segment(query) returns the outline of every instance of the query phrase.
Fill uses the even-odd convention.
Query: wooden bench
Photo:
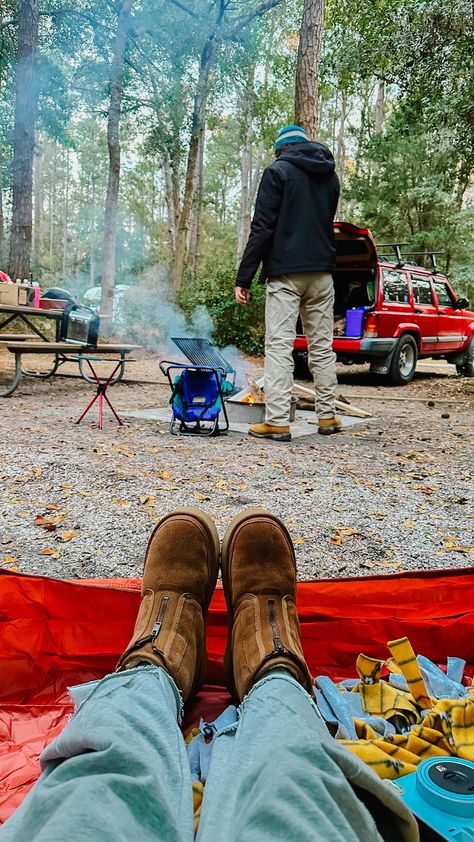
[[[36,340],[36,336],[33,334],[16,334],[0,333],[0,346],[6,343],[19,342],[32,341]]]
[[[9,341],[0,343],[0,347],[4,347],[15,356],[15,368],[12,381],[0,388],[0,397],[6,397],[12,394],[17,389],[23,375],[46,378],[55,374],[59,366],[67,362],[78,363],[81,377],[88,382],[95,383],[94,379],[89,375],[84,365],[85,357],[92,355],[101,356],[115,355],[119,357],[119,371],[109,385],[113,385],[121,380],[124,374],[127,355],[142,347],[138,345],[126,344],[102,344],[95,346],[85,346],[66,342]],[[22,356],[27,355],[51,355],[55,358],[51,368],[44,372],[25,371],[22,367]]]

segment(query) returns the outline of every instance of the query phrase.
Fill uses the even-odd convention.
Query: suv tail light
[[[367,315],[364,327],[364,336],[371,338],[376,338],[378,335],[378,330],[377,317],[373,314]]]

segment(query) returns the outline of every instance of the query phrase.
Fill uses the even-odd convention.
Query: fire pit
[[[249,385],[249,389],[244,389],[230,396],[226,401],[227,414],[231,422],[248,424],[259,423],[265,422],[265,400],[263,388],[264,379],[254,380],[250,375],[246,375]],[[290,421],[294,421],[295,415],[296,399],[292,398],[291,402],[290,417]]]

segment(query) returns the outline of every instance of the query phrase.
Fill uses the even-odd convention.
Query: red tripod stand
[[[118,424],[122,426],[123,422],[117,413],[107,394],[107,389],[124,360],[111,360],[104,357],[90,357],[81,355],[82,360],[86,361],[93,375],[96,385],[96,393],[89,403],[84,411],[75,423],[79,425],[97,400],[98,400],[99,429],[103,429],[103,405],[105,400]],[[117,363],[111,374],[107,378],[101,377],[97,374],[92,364],[92,361],[105,361]]]

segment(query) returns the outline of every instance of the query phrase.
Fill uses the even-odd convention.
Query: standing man
[[[300,313],[308,343],[309,366],[315,382],[319,434],[329,435],[338,432],[342,424],[335,415],[336,379],[336,357],[332,349],[334,289],[332,275],[336,254],[333,223],[339,196],[339,185],[333,156],[327,147],[317,142],[310,142],[303,127],[289,125],[279,131],[275,144],[276,160],[264,171],[259,188],[249,239],[237,275],[235,295],[238,304],[245,305],[249,301],[250,287],[259,265],[263,263],[261,278],[267,282],[266,304],[265,377],[266,423],[250,425],[249,432],[251,436],[281,441],[291,441],[291,433],[289,424],[294,365],[292,355],[297,319]]]

